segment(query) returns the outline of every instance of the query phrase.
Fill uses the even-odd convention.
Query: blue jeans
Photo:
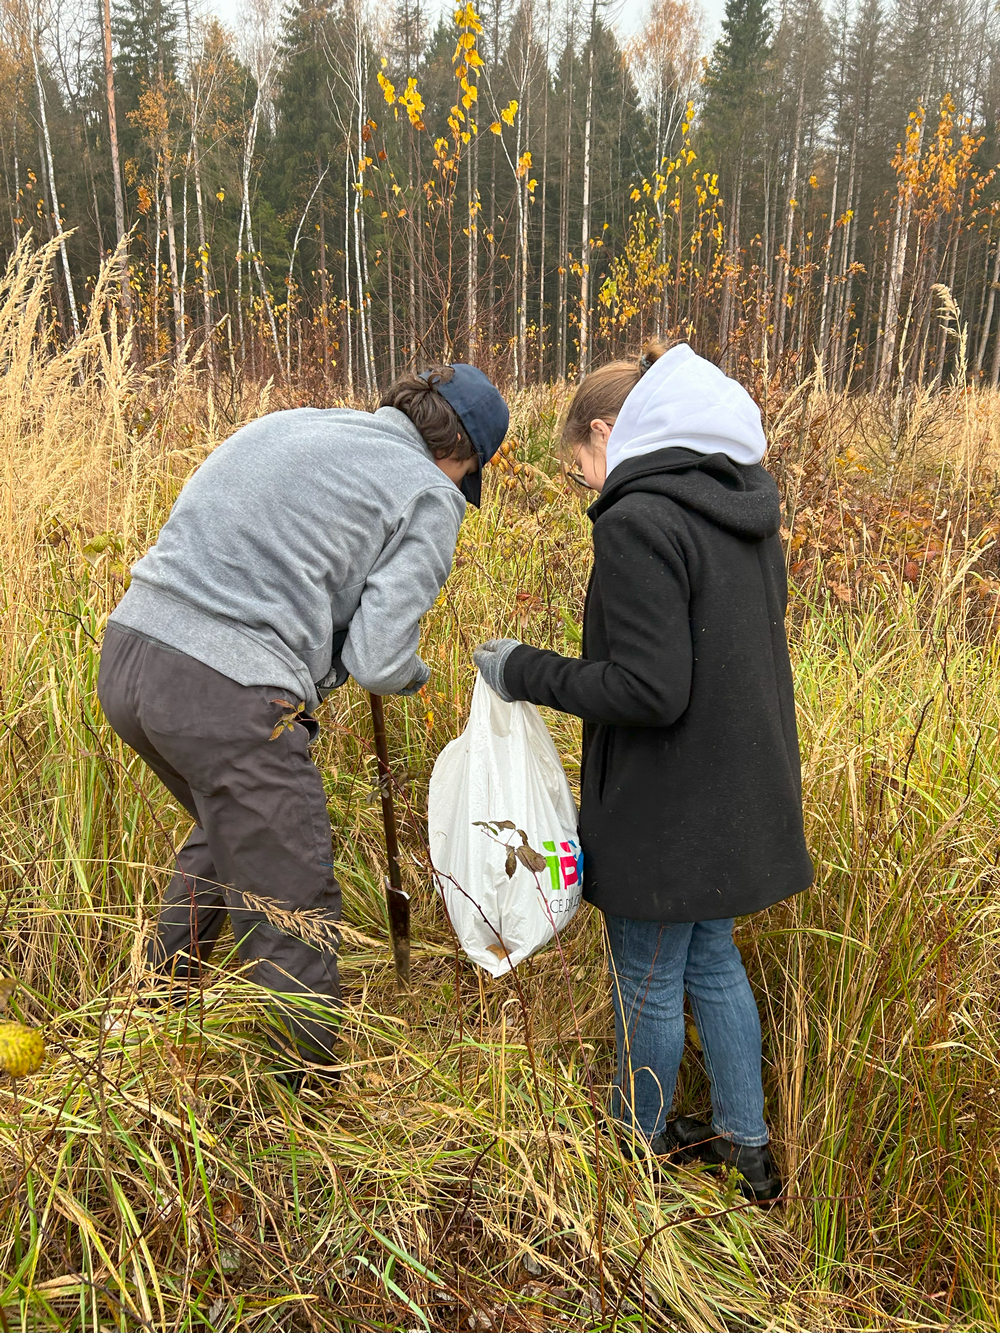
[[[768,1142],[761,1074],[761,1032],[758,1011],[738,949],[733,940],[733,919],[683,923],[661,923],[606,915],[616,1025],[617,1069],[613,1099],[613,1113],[648,1141],[663,1129],[670,1111],[685,1040],[683,997],[687,989],[710,1083],[714,1131],[740,1145],[761,1146]]]

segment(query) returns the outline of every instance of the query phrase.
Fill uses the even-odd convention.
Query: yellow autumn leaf
[[[44,1061],[46,1053],[45,1043],[42,1034],[19,1023],[2,1023],[0,1027],[0,1069],[12,1078],[23,1077],[37,1071]]]
[[[507,107],[501,110],[500,114],[501,118],[508,126],[512,126],[518,109],[518,102],[512,99]]]
[[[216,193],[216,198],[220,201],[218,202],[223,202],[225,197],[225,190],[220,188]]]
[[[454,21],[456,26],[469,29],[474,32],[483,33],[482,25],[478,14],[473,3],[469,0],[466,4],[457,6],[454,12]]]
[[[491,132],[498,136],[502,134],[502,127],[499,121],[495,121],[491,123],[490,128]]]

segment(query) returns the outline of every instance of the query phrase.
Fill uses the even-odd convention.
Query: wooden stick
[[[400,987],[408,987],[410,983],[410,905],[409,898],[402,886],[396,823],[392,792],[384,711],[382,697],[371,693],[370,698],[375,746],[378,763],[379,783],[388,862],[388,875],[384,878],[390,931],[397,982]]]

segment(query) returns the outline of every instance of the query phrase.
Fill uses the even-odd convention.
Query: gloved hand
[[[515,648],[522,646],[517,639],[492,639],[481,644],[473,651],[473,660],[488,686],[506,702],[514,702],[513,698],[506,690],[503,680],[503,665]]]
[[[332,657],[330,671],[317,683],[317,691],[321,700],[334,690],[343,686],[349,678],[349,673],[342,660],[342,654],[349,632],[349,627],[334,632],[331,644],[331,651]]]
[[[417,672],[406,686],[396,691],[397,696],[406,697],[416,694],[430,680],[431,670],[421,659],[417,658]]]

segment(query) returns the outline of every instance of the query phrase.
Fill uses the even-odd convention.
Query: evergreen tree
[[[712,153],[719,164],[731,157],[734,143],[747,144],[759,126],[765,73],[772,35],[772,27],[766,0],[727,0],[721,35],[715,45],[704,80],[705,98],[702,120],[707,152]]]
[[[267,191],[279,210],[297,202],[304,191],[307,197],[316,181],[317,163],[320,171],[342,148],[345,135],[334,109],[336,86],[329,55],[336,19],[333,5],[327,0],[304,0],[287,15],[284,26],[276,105],[276,126],[272,148],[268,155]]]
[[[144,132],[139,120],[140,99],[145,91],[170,84],[176,73],[179,19],[171,0],[129,0],[114,6],[112,13],[112,29],[116,53],[115,78],[122,160],[144,158],[143,144]]]

